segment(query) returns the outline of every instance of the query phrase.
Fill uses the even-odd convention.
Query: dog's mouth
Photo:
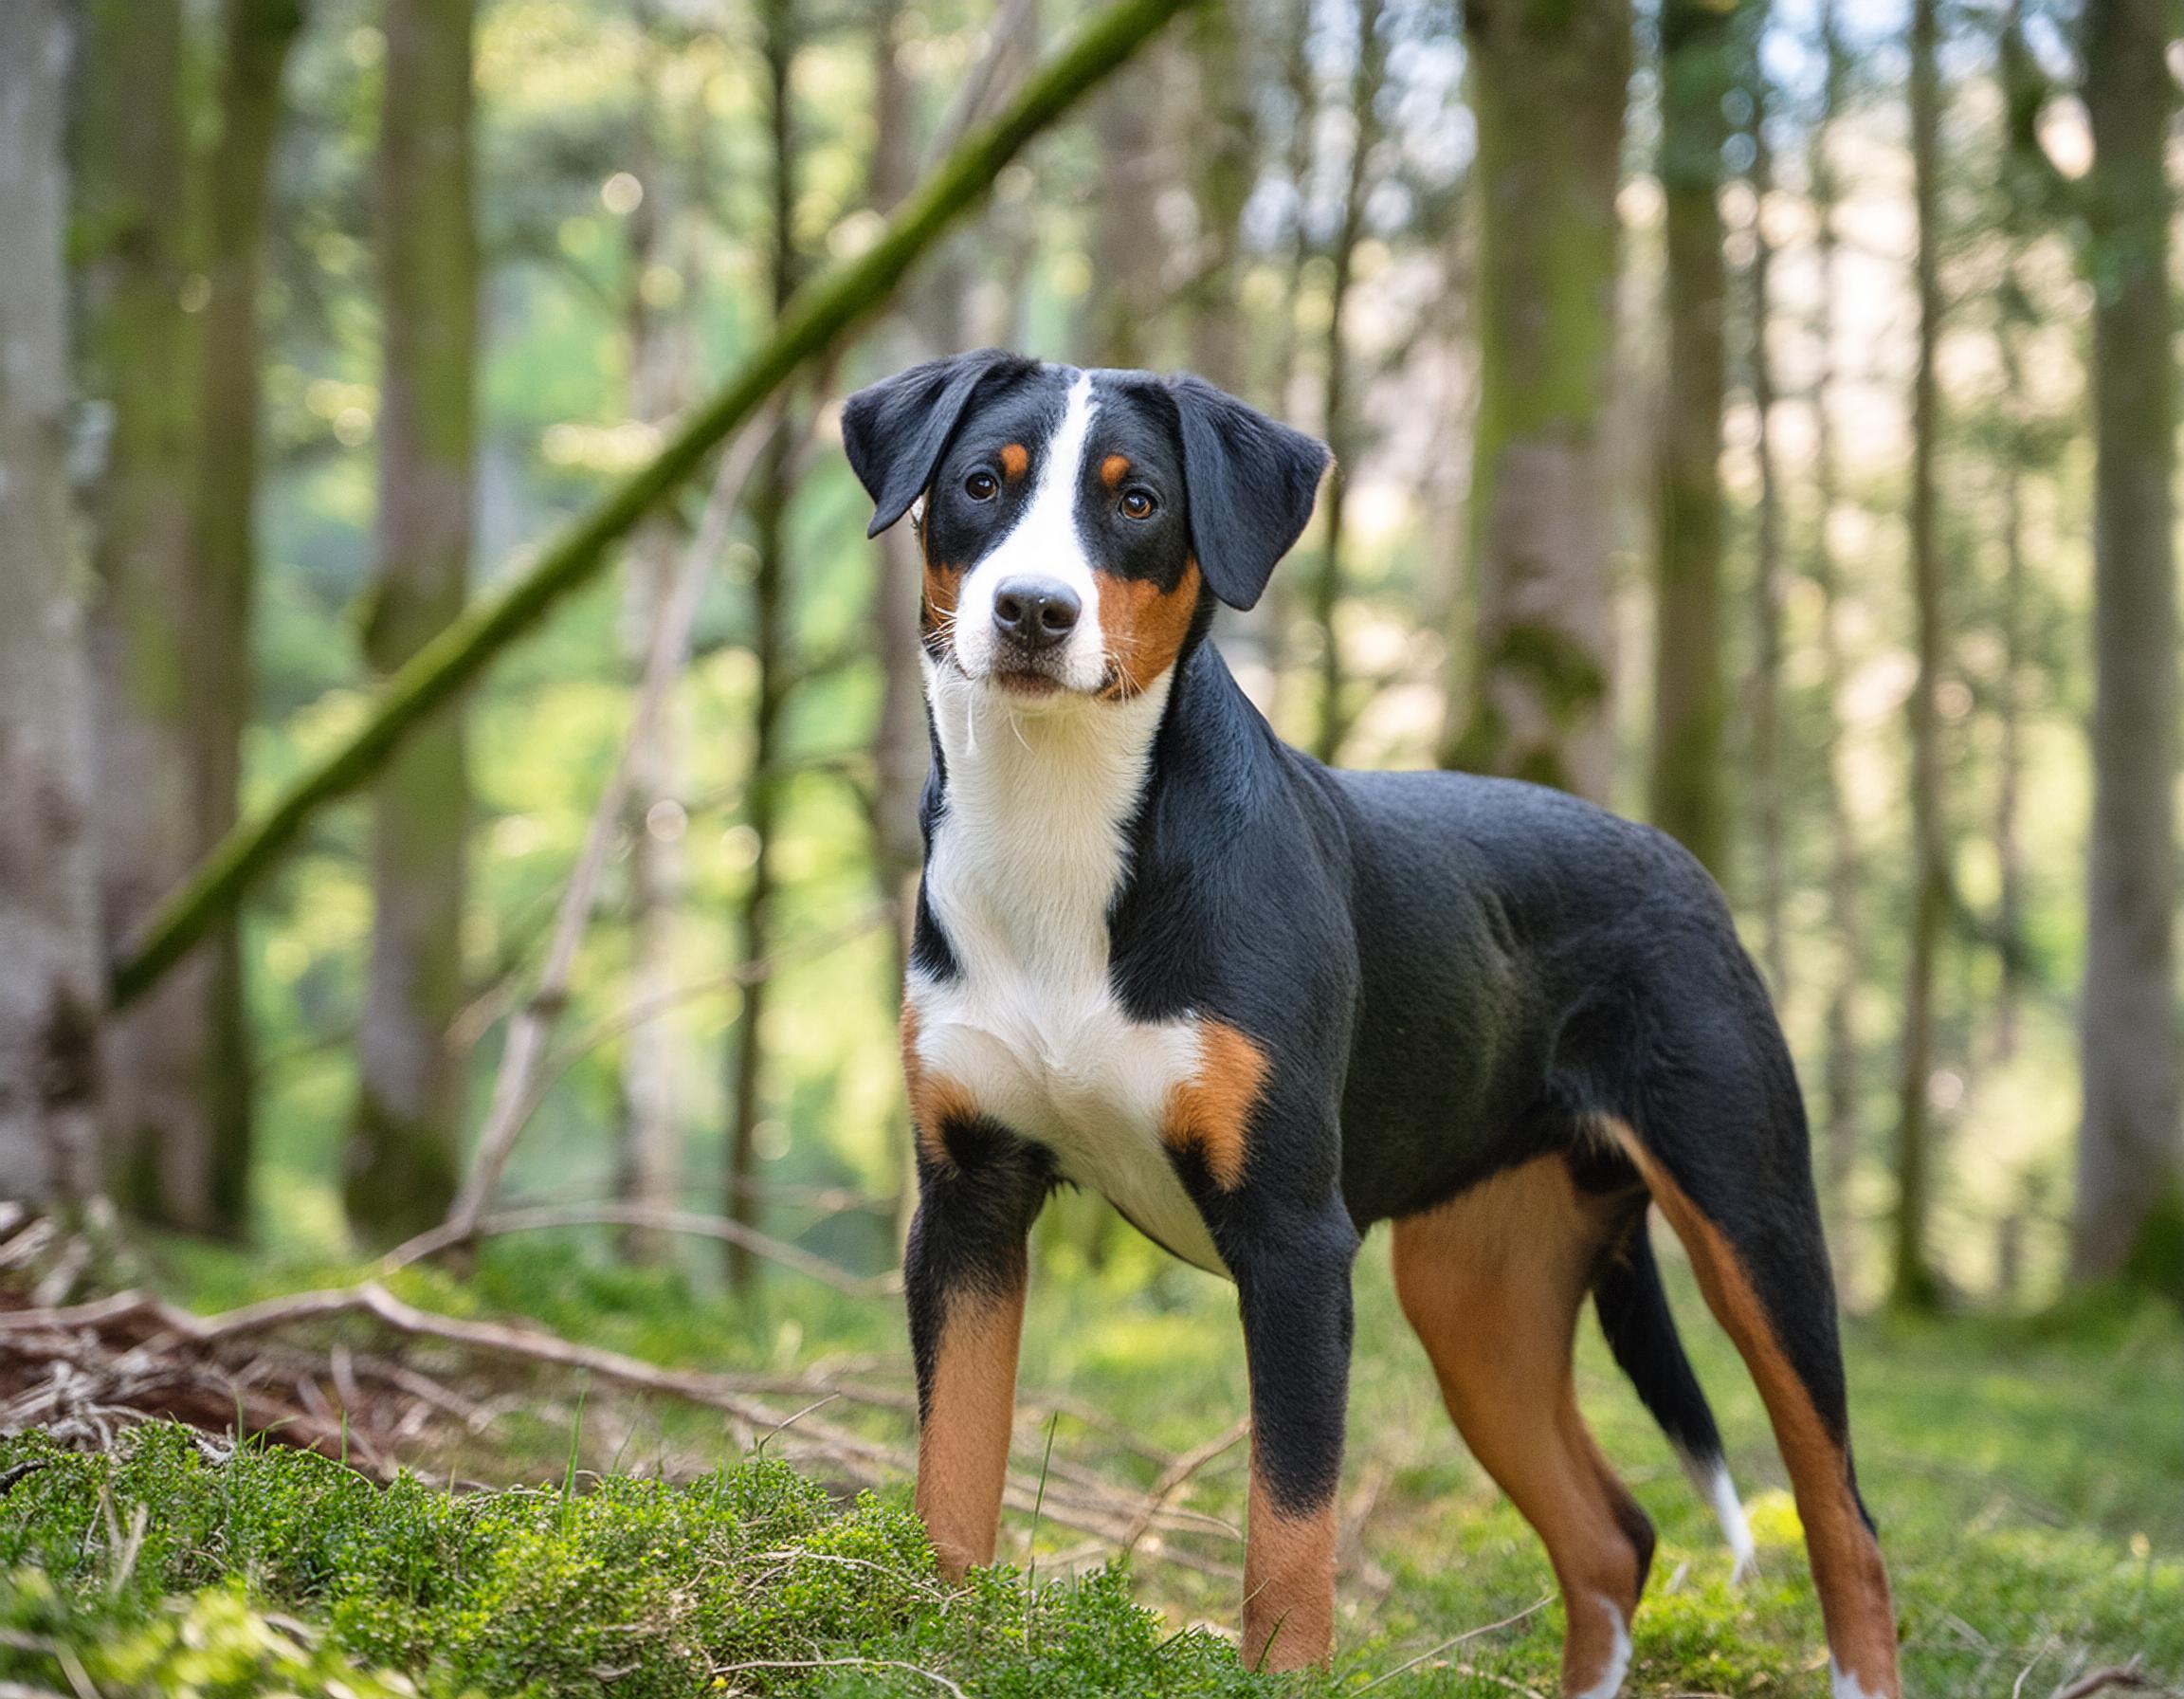
[[[1079,693],[1073,686],[1064,650],[1059,647],[1030,647],[1005,641],[994,646],[984,659],[983,676],[990,686],[1016,701],[1042,701]]]
[[[1072,702],[1105,700],[1111,693],[1115,674],[1112,667],[1102,668],[1100,678],[1086,683],[1074,677],[1070,664],[1059,648],[1036,649],[1007,643],[993,645],[983,653],[966,658],[947,632],[927,632],[923,643],[927,655],[942,674],[983,688],[1017,707],[1058,705]]]
[[[1060,680],[1047,671],[1017,666],[997,667],[989,674],[990,682],[1007,694],[1030,699],[1045,699],[1062,692],[1065,687]]]

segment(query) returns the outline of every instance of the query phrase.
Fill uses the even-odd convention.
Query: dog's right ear
[[[927,361],[848,396],[840,416],[846,456],[876,505],[867,535],[876,536],[897,522],[930,484],[948,442],[981,380],[1004,365],[1020,362],[1020,357],[997,349],[985,349]]]

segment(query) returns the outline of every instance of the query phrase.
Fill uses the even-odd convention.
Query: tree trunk
[[[1190,369],[1230,393],[1251,397],[1254,379],[1247,345],[1250,320],[1239,307],[1244,213],[1257,178],[1256,58],[1247,47],[1240,27],[1249,14],[1246,6],[1198,7],[1192,17],[1188,63],[1196,76],[1192,97],[1171,101],[1170,132],[1186,155],[1197,221],[1196,241],[1181,305],[1186,316]],[[1270,670],[1273,600],[1264,596],[1250,611],[1221,610],[1215,633],[1225,657],[1249,689],[1263,701]]]
[[[66,469],[70,421],[67,314],[63,271],[67,187],[64,156],[64,118],[72,45],[63,0],[11,0],[0,9],[0,1197],[66,1204],[93,1192],[100,1111],[101,987],[98,869],[92,834],[89,690]]]
[[[1247,9],[1226,5],[1197,8],[1191,21],[1190,57],[1195,71],[1197,100],[1177,103],[1176,129],[1187,152],[1198,224],[1192,268],[1181,302],[1187,316],[1191,369],[1231,393],[1245,393],[1251,384],[1247,353],[1247,319],[1238,308],[1236,290],[1243,242],[1242,221],[1257,177],[1257,132],[1253,108],[1255,65],[1239,30]]]
[[[1285,285],[1268,383],[1268,398],[1277,416],[1286,416],[1293,404],[1301,347],[1300,318],[1305,276],[1315,247],[1309,213],[1319,94],[1311,52],[1313,0],[1290,0],[1285,9],[1283,81],[1288,99],[1288,126],[1283,152],[1284,173],[1292,192]],[[1261,602],[1266,680],[1265,712],[1270,722],[1280,729],[1285,719],[1286,674],[1295,596],[1288,575],[1276,571]]]
[[[240,815],[243,745],[254,706],[255,509],[258,488],[261,384],[260,284],[265,211],[283,107],[282,75],[304,19],[301,0],[225,0],[221,84],[222,127],[209,173],[210,242],[198,396],[197,498],[192,528],[192,572],[196,599],[197,731],[193,784],[198,803],[192,851],[202,856],[233,829]],[[216,1228],[238,1233],[247,1224],[255,1069],[246,1005],[241,919],[238,912],[208,942],[211,1017],[212,1216]]]
[[[738,921],[745,967],[764,962],[770,952],[774,879],[772,857],[781,776],[777,771],[778,719],[785,704],[791,609],[786,581],[784,525],[792,489],[796,433],[789,428],[776,431],[765,450],[748,504],[755,557],[752,591],[752,629],[755,666],[752,747],[744,820],[754,835],[755,850]],[[761,9],[768,98],[771,229],[768,277],[772,308],[777,320],[794,291],[796,265],[792,220],[798,178],[792,78],[797,47],[795,0],[764,0]],[[750,978],[733,1032],[725,1207],[730,1219],[754,1228],[761,1215],[755,1191],[755,1130],[762,1112],[763,1020],[768,986],[763,976]],[[731,1287],[743,1293],[755,1282],[757,1263],[741,1244],[725,1251]]]
[[[1909,40],[1911,124],[1918,223],[1915,264],[1920,325],[1913,401],[1913,455],[1909,515],[1909,543],[1918,672],[1908,707],[1911,736],[1912,912],[1900,1067],[1896,1161],[1898,1187],[1890,1301],[1900,1307],[1930,1308],[1939,1297],[1925,1241],[1931,1199],[1929,1084],[1932,1069],[1936,966],[1950,885],[1943,803],[1938,700],[1943,658],[1942,565],[1937,533],[1936,461],[1939,417],[1937,363],[1941,311],[1938,262],[1938,0],[1914,0]]]
[[[1093,124],[1098,148],[1100,185],[1090,242],[1094,286],[1087,307],[1086,344],[1102,365],[1126,368],[1156,364],[1159,356],[1149,334],[1161,319],[1162,268],[1169,248],[1155,211],[1162,162],[1155,114],[1158,103],[1159,55],[1149,55],[1118,75],[1094,104]]]
[[[385,346],[374,597],[365,640],[369,662],[383,674],[402,667],[458,615],[464,600],[472,521],[478,264],[472,205],[472,0],[387,0],[385,77],[379,151],[382,331]],[[370,981],[359,1044],[360,1079],[344,1196],[353,1227],[367,1240],[405,1237],[441,1221],[459,1185],[464,1090],[447,1031],[464,995],[461,941],[469,804],[462,722],[450,715],[423,729],[390,763],[374,788],[372,857],[374,913]]]
[[[1830,1223],[1829,1241],[1839,1289],[1848,1291],[1858,1242],[1850,1197],[1857,1155],[1863,1057],[1855,1010],[1863,960],[1863,917],[1860,897],[1861,850],[1848,803],[1850,780],[1838,708],[1847,678],[1841,630],[1843,606],[1830,530],[1839,502],[1839,476],[1833,412],[1838,189],[1829,148],[1842,106],[1848,68],[1831,0],[1823,0],[1819,30],[1824,67],[1822,108],[1811,137],[1809,173],[1817,228],[1817,283],[1814,333],[1819,352],[1812,391],[1815,523],[1811,572],[1820,594],[1821,673],[1828,709],[1828,911],[1833,948],[1827,993],[1823,1124],[1824,1190]]]
[[[1468,723],[1443,764],[1526,777],[1605,801],[1612,776],[1607,559],[1611,480],[1599,437],[1611,374],[1619,164],[1632,20],[1625,0],[1465,0],[1481,193],[1479,306],[1481,358],[1473,501],[1477,656]]]
[[[648,1013],[631,1021],[621,1068],[623,1122],[617,1194],[624,1202],[663,1211],[678,1207],[682,1166],[682,1126],[677,1091],[680,1053],[672,1014],[682,871],[677,721],[671,697],[628,750],[628,788],[625,817],[629,844],[630,1005]],[[670,419],[682,402],[683,340],[668,308],[652,303],[655,276],[679,274],[678,220],[683,198],[662,137],[661,56],[647,50],[636,153],[642,198],[628,219],[628,414],[656,426]],[[633,680],[641,678],[682,566],[677,529],[665,517],[654,517],[633,539],[625,589],[624,645]],[[622,1233],[623,1251],[635,1261],[659,1262],[670,1255],[670,1240],[657,1230],[631,1227]],[[648,44],[663,24],[650,8],[637,13]]]
[[[2165,62],[2166,14],[2158,0],[2087,0],[2083,26],[2084,93],[2096,148],[2086,207],[2094,296],[2094,398],[2096,433],[2094,795],[2081,1047],[2084,1105],[2079,1140],[2073,1270],[2080,1280],[2143,1271],[2166,1240],[2167,1279],[2183,1283],[2184,1158],[2179,1151],[2175,980],[2176,627],[2172,492],[2175,420],[2168,222],[2174,204],[2165,181],[2163,147],[2175,93]]]
[[[882,698],[871,747],[874,774],[871,808],[875,869],[882,898],[890,913],[887,998],[899,999],[904,987],[922,850],[919,806],[930,757],[919,665],[921,570],[919,546],[908,526],[897,525],[879,539],[870,622],[882,674]],[[882,215],[891,213],[916,181],[915,88],[901,63],[902,0],[878,0],[874,18],[876,125],[867,175],[867,203]],[[881,338],[885,371],[899,371],[933,356],[939,344],[924,324],[939,312],[931,291],[920,289]],[[894,1223],[898,1246],[905,1244],[917,1202],[916,1150],[905,1101],[891,1104],[890,1148],[899,1158]]]
[[[1774,998],[1785,1001],[1790,990],[1785,912],[1787,897],[1785,799],[1781,767],[1781,720],[1785,575],[1782,557],[1780,488],[1772,430],[1776,394],[1771,349],[1773,246],[1766,227],[1766,202],[1773,190],[1773,158],[1767,132],[1769,80],[1760,49],[1761,17],[1754,16],[1746,63],[1751,102],[1753,222],[1751,258],[1746,281],[1749,315],[1749,386],[1756,425],[1755,449],[1758,477],[1754,596],[1756,640],[1751,698],[1752,780],[1757,813],[1761,955]]]
[[[1351,389],[1351,363],[1344,337],[1345,311],[1353,279],[1356,248],[1361,237],[1373,159],[1378,137],[1375,99],[1382,83],[1386,54],[1379,29],[1381,0],[1358,0],[1350,100],[1352,144],[1339,223],[1331,252],[1333,270],[1323,373],[1323,426],[1332,459],[1321,504],[1324,517],[1320,569],[1314,583],[1313,617],[1321,636],[1318,722],[1312,753],[1330,765],[1337,760],[1346,725],[1342,701],[1343,670],[1338,623],[1342,583],[1342,549],[1348,484],[1358,437]]]
[[[2001,523],[2004,575],[2000,615],[2002,660],[1996,704],[1999,722],[1998,774],[1994,808],[1994,828],[1999,886],[1994,925],[2000,947],[2000,979],[1994,1006],[1994,1054],[2004,1062],[2017,1054],[2024,985],[2026,872],[2021,823],[2023,778],[2028,569],[2025,556],[2023,504],[2025,425],[2021,411],[2013,420],[2003,450]],[[2023,361],[2018,340],[2029,327],[2008,306],[1999,334],[2006,386],[2013,403],[2021,405]]]
[[[126,938],[203,850],[193,787],[200,690],[189,616],[200,604],[191,578],[191,342],[181,301],[189,258],[180,86],[184,27],[179,0],[98,0],[82,11],[85,28],[76,124],[74,242],[78,250],[84,391],[111,410],[110,448],[94,503],[92,562],[96,590],[89,626],[96,779],[91,787],[104,936],[113,944]],[[134,1211],[170,1225],[204,1231],[223,1226],[214,1209],[216,944],[196,952],[158,992],[112,1026],[108,1048],[106,1169],[120,1199]]]
[[[2038,455],[2033,408],[2025,384],[2026,339],[2038,330],[2039,319],[2027,286],[2025,265],[2037,242],[2048,232],[2055,183],[2039,137],[2039,123],[2049,87],[2027,39],[2024,0],[2012,0],[1999,26],[1998,57],[2008,138],[1995,187],[2007,249],[1996,335],[2004,383],[2004,432],[1999,464],[2004,578],[1999,617],[2002,665],[1995,706],[1999,726],[1994,827],[1999,886],[1995,920],[2000,977],[1993,1011],[1993,1054],[2006,1063],[2017,1054],[2025,983],[2026,872],[2021,816],[2024,774],[2029,569],[2025,554],[2024,489],[2029,468]]]
[[[1702,0],[1664,0],[1661,14],[1661,136],[1658,167],[1665,201],[1667,342],[1659,497],[1651,817],[1721,876],[1727,845],[1721,777],[1723,716],[1721,590],[1722,508],[1720,470],[1725,375],[1726,277],[1720,199],[1727,128],[1725,103],[1736,80],[1737,10]]]

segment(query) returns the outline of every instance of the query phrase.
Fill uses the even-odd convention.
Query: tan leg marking
[[[1572,1366],[1574,1324],[1599,1251],[1614,1230],[1619,1205],[1579,1194],[1562,1159],[1550,1156],[1503,1172],[1433,1210],[1393,1223],[1393,1277],[1404,1312],[1427,1348],[1451,1416],[1472,1452],[1541,1537],[1565,1603],[1564,1691],[1571,1694],[1615,1690],[1629,1654],[1629,1628],[1644,1582],[1646,1520],[1596,1448],[1575,1403]]]
[[[905,1001],[901,1010],[900,1027],[902,1066],[917,1140],[923,1154],[933,1162],[945,1164],[953,1160],[946,1142],[948,1127],[974,1118],[976,1105],[968,1088],[952,1078],[927,1069],[918,1052],[918,1019],[915,1008]]]
[[[1021,443],[1010,443],[1004,446],[999,452],[999,459],[1005,477],[1011,481],[1021,478],[1028,469],[1029,458],[1028,450]]]
[[[1195,1075],[1171,1088],[1161,1136],[1173,1150],[1197,1148],[1217,1186],[1230,1192],[1243,1182],[1248,1157],[1247,1142],[1249,1115],[1263,1088],[1267,1069],[1266,1058],[1257,1045],[1236,1028],[1216,1020],[1201,1019],[1197,1032],[1198,1064]]]
[[[1198,599],[1201,574],[1194,559],[1188,559],[1174,591],[1163,593],[1152,580],[1124,578],[1102,573],[1098,575],[1099,612],[1102,635],[1113,657],[1114,677],[1101,694],[1112,700],[1139,695],[1174,665],[1188,632]]]
[[[1301,1517],[1283,1511],[1266,1484],[1254,1448],[1248,1491],[1242,1659],[1247,1668],[1279,1672],[1326,1664],[1332,1653],[1338,1511],[1333,1497],[1321,1509]]]
[[[1005,1295],[966,1288],[951,1296],[940,1332],[930,1395],[920,1425],[915,1505],[937,1554],[943,1577],[959,1580],[967,1568],[990,1563],[993,1558],[1007,1470],[1025,1291],[1020,1281]]]
[[[1835,1667],[1875,1699],[1894,1699],[1900,1692],[1894,1615],[1884,1561],[1856,1505],[1847,1452],[1829,1433],[1784,1351],[1735,1249],[1626,1124],[1610,1119],[1601,1127],[1630,1160],[1688,1252],[1706,1302],[1742,1354],[1766,1406],[1793,1489]]]

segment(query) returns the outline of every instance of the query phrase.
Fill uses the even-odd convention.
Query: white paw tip
[[[1855,1673],[1845,1671],[1831,1659],[1830,1667],[1832,1699],[1886,1699],[1881,1691],[1866,1688]]]
[[[1610,1654],[1598,1679],[1592,1685],[1571,1699],[1617,1699],[1631,1659],[1632,1646],[1630,1635],[1623,1614],[1611,1599],[1602,1596],[1597,1600],[1609,1616],[1613,1637]]]

